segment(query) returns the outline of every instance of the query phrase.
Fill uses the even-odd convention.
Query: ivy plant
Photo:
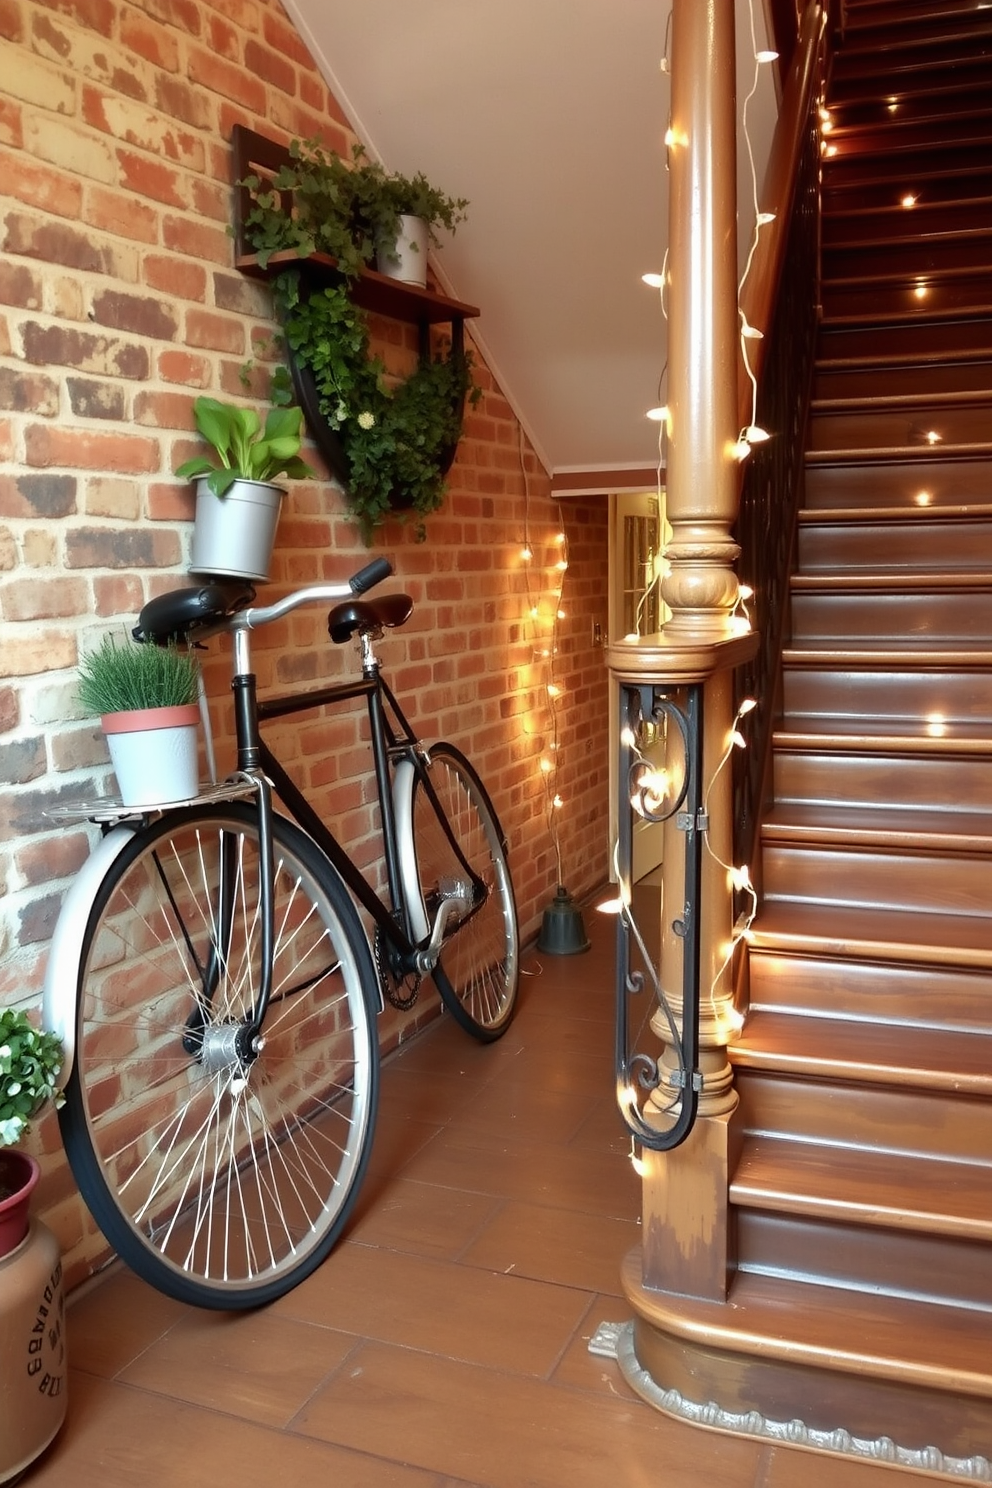
[[[56,1034],[37,1030],[23,1011],[8,1008],[0,1012],[0,1146],[12,1145],[20,1140],[28,1130],[30,1120],[48,1099],[61,1104],[56,1082],[63,1058],[61,1042]]]

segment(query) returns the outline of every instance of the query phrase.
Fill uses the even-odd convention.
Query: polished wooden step
[[[935,320],[903,317],[886,322],[877,316],[873,322],[850,324],[824,322],[818,339],[814,395],[818,395],[820,379],[842,371],[885,368],[901,369],[924,362],[927,372],[932,364],[948,363],[955,366],[992,360],[992,288],[990,284],[987,305],[982,316],[973,314],[963,318]]]
[[[956,359],[949,355],[926,355],[921,351],[914,355],[906,353],[900,363],[891,358],[881,361],[826,365],[819,363],[814,378],[812,407],[815,414],[828,414],[859,408],[865,411],[887,410],[925,399],[931,404],[938,402],[978,402],[992,400],[992,361],[988,360],[988,353]]]
[[[950,573],[983,577],[992,574],[992,505],[974,510],[960,507],[934,515],[931,504],[913,506],[909,510],[863,509],[857,512],[810,510],[802,512],[798,530],[798,560],[804,578],[835,574],[842,577],[853,573],[879,576],[915,574],[924,579]]]
[[[970,747],[987,748],[992,732],[992,661],[987,646],[968,651],[916,646],[884,649],[865,645],[858,649],[849,646],[841,653],[833,646],[799,648],[791,646],[784,651],[782,689],[786,728],[805,736],[816,730],[825,738],[895,740],[901,748],[911,741],[916,748]]]
[[[917,640],[924,646],[931,637],[963,646],[979,646],[992,632],[992,576],[953,572],[918,575],[844,572],[837,574],[807,574],[794,578],[791,588],[792,639],[796,648],[835,640],[840,646],[865,643],[874,645]]]
[[[893,321],[932,321],[935,316],[958,319],[987,314],[989,306],[989,279],[973,266],[935,274],[932,268],[890,276],[876,271],[873,275],[856,274],[845,280],[829,280],[822,285],[823,325],[870,326]]]
[[[850,1437],[874,1444],[873,1460],[909,1466],[903,1453],[916,1452],[915,1469],[922,1472],[943,1468],[943,1458],[977,1459],[968,1476],[983,1473],[992,1433],[992,1374],[988,1352],[988,1314],[981,1310],[871,1294],[858,1295],[845,1288],[739,1271],[733,1278],[727,1303],[667,1295],[641,1286],[639,1253],[634,1251],[623,1266],[623,1288],[638,1312],[632,1345],[638,1361],[655,1380],[693,1402],[717,1401],[724,1411],[741,1415],[740,1430],[761,1431],[756,1401],[766,1419],[798,1423],[791,1439],[827,1450],[852,1451]],[[836,1444],[811,1441],[802,1433],[802,1423],[813,1430],[838,1433]]]
[[[870,736],[854,741],[846,738],[840,748],[834,739],[803,733],[794,727],[777,730],[773,737],[774,812],[797,805],[841,808],[858,813],[856,820],[865,826],[862,810],[894,808],[908,818],[918,813],[944,813],[950,818],[945,829],[957,832],[962,824],[992,807],[992,741],[986,739],[986,750],[967,752],[952,746],[940,752],[890,738],[883,740]]]
[[[800,513],[800,523],[818,519],[817,513],[827,510],[842,513],[850,520],[856,520],[860,512],[871,518],[875,512],[899,510],[906,515],[915,511],[927,513],[931,508],[969,510],[984,507],[992,508],[992,489],[987,458],[957,458],[950,461],[941,450],[922,465],[918,456],[885,461],[875,459],[864,465],[832,464],[823,459],[808,464],[805,473],[806,511]]]

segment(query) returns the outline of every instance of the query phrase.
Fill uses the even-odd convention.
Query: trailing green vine
[[[299,271],[286,271],[275,280],[276,303],[288,346],[313,377],[322,416],[337,435],[347,466],[347,500],[368,545],[375,530],[393,510],[408,508],[417,515],[416,539],[425,539],[424,518],[441,506],[446,489],[444,472],[459,438],[465,397],[476,403],[482,391],[472,384],[470,356],[450,351],[423,361],[402,383],[390,385],[382,359],[370,353],[367,317],[350,299],[346,283],[301,292]]]

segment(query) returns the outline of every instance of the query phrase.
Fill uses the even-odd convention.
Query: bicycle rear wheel
[[[484,787],[470,762],[453,746],[444,742],[429,749],[429,788],[417,768],[409,766],[414,872],[404,874],[407,898],[417,909],[415,931],[422,940],[429,932],[441,902],[454,886],[462,885],[475,899],[468,911],[449,920],[433,979],[446,1006],[466,1030],[482,1041],[492,1041],[505,1032],[514,1014],[519,980],[519,940],[514,896],[501,827]]]
[[[233,804],[174,811],[134,835],[101,882],[90,912],[79,967],[76,1058],[60,1116],[65,1146],[80,1189],[109,1243],[146,1281],[183,1302],[223,1309],[257,1306],[279,1297],[321,1264],[341,1232],[364,1176],[373,1134],[378,1088],[375,975],[365,934],[347,893],[311,840],[284,817],[274,817],[275,911],[272,991],[256,1053],[245,1053],[238,1040],[261,985],[257,815],[250,806]]]

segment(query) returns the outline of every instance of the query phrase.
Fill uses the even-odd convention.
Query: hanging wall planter
[[[438,226],[453,231],[464,216],[465,202],[443,196],[420,175],[410,178],[391,175],[356,148],[351,165],[311,141],[294,141],[287,150],[236,125],[233,136],[239,193],[236,229],[238,264],[244,271],[275,275],[276,308],[284,329],[295,388],[313,438],[341,487],[366,543],[391,511],[410,512],[416,518],[418,538],[425,535],[423,519],[442,503],[445,477],[457,450],[466,395],[477,399],[463,339],[463,320],[477,310],[420,287],[426,276],[428,246]],[[405,380],[388,376],[380,359],[370,354],[367,310],[419,324],[421,333],[419,365]],[[414,271],[381,258],[379,274],[368,268],[378,245],[396,240],[401,217],[411,214],[427,219],[427,242],[413,254]],[[450,338],[431,337],[432,326],[450,324]],[[391,277],[414,272],[418,282]]]
[[[427,283],[427,260],[429,236],[428,224],[422,217],[401,213],[397,235],[391,239],[380,239],[376,252],[376,269],[386,277],[425,288]]]
[[[260,583],[268,580],[284,489],[268,482],[239,480],[233,482],[222,497],[215,496],[205,476],[196,481],[196,506],[189,572],[195,576],[237,577]]]

